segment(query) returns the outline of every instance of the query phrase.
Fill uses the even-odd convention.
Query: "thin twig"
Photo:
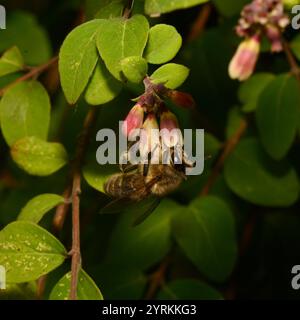
[[[85,156],[87,147],[91,136],[92,130],[96,121],[98,112],[97,108],[91,108],[86,117],[81,134],[80,134],[77,145],[75,158],[73,164],[72,177],[73,175],[72,184],[72,248],[69,254],[72,256],[71,271],[71,279],[70,300],[77,300],[77,293],[78,275],[80,270],[81,264],[80,237],[80,204],[81,182],[81,170]]]
[[[246,120],[242,119],[238,128],[236,131],[229,140],[225,143],[223,151],[212,171],[212,172],[207,181],[201,192],[200,196],[204,196],[208,194],[218,178],[219,174],[220,174],[224,164],[229,155],[230,155],[237,145],[244,134],[248,126]]]
[[[168,255],[162,261],[158,267],[155,271],[150,277],[149,286],[147,291],[145,295],[145,300],[150,300],[154,298],[158,290],[164,283],[165,279],[165,275],[171,262],[171,257],[172,256]]]
[[[192,27],[188,37],[188,42],[190,42],[198,38],[202,32],[203,32],[208,21],[210,17],[212,11],[212,7],[210,3],[206,4],[201,8],[197,18]]]
[[[291,50],[289,43],[284,39],[282,41],[285,54],[286,54],[287,60],[290,66],[291,71],[296,77],[299,84],[300,86],[300,71],[299,66]]]
[[[43,72],[49,68],[58,61],[58,57],[54,57],[44,64],[41,65],[33,68],[27,73],[24,75],[20,77],[13,82],[8,85],[0,90],[0,97],[9,89],[19,83],[38,76]]]

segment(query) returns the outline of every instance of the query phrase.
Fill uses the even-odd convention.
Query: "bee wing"
[[[136,226],[140,224],[145,221],[158,206],[160,203],[161,199],[155,196],[151,196],[140,202],[142,203],[139,203],[143,206],[140,208],[139,213],[140,215],[134,221],[133,226]]]
[[[118,199],[112,201],[100,210],[100,214],[117,214],[129,212],[135,215],[139,215],[137,219],[134,221],[133,225],[135,226],[143,222],[155,209],[159,205],[160,201],[159,197],[154,196],[150,196],[138,202],[133,201],[126,198],[122,198]]]

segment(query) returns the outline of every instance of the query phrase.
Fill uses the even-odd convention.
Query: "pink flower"
[[[254,36],[247,39],[240,44],[235,54],[230,63],[229,68],[229,74],[232,79],[237,79],[243,81],[249,78],[252,74],[254,70],[255,66],[257,62],[260,49],[260,40],[258,36]]]
[[[144,118],[144,112],[143,108],[140,104],[136,104],[130,111],[125,120],[122,129],[124,136],[129,137],[130,137],[130,135],[135,129],[139,129],[142,127]]]
[[[179,128],[177,117],[171,112],[168,109],[161,114],[160,121],[160,126],[162,142],[168,147],[170,148],[175,146],[178,144],[182,144],[182,134],[180,129]]]
[[[156,153],[159,152],[159,129],[156,117],[154,113],[149,113],[142,127],[140,137],[140,148],[139,148],[141,156],[144,158],[142,159],[147,159],[147,157],[150,152],[154,153],[155,151],[156,155],[156,159],[160,155]]]
[[[278,29],[278,27],[272,25],[268,25],[267,27],[266,25],[266,35],[270,41],[271,43],[271,51],[274,52],[280,52],[283,50],[283,46],[281,38],[281,30]]]

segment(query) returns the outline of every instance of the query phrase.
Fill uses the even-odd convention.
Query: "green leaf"
[[[229,139],[236,133],[241,123],[244,119],[244,115],[241,111],[239,107],[234,107],[229,111],[228,116],[228,118],[226,128],[226,138]]]
[[[95,268],[95,273],[97,276],[97,283],[101,283],[101,290],[106,300],[120,300],[124,299],[129,300],[137,300],[142,298],[144,293],[147,282],[147,278],[139,269],[130,267],[129,268],[122,266],[121,269],[119,264],[112,264],[102,263],[99,267],[98,264]]]
[[[300,59],[300,35],[298,34],[292,41],[290,45],[293,52],[299,61]]]
[[[187,78],[189,74],[189,69],[186,67],[182,65],[171,63],[163,66],[158,69],[151,75],[151,79],[152,79],[154,83],[163,83],[166,87],[171,89],[175,89],[183,84]]]
[[[87,273],[82,269],[80,269],[78,278],[77,295],[77,300],[103,300],[103,297],[99,289],[95,283]],[[58,282],[54,287],[50,295],[50,300],[69,300],[71,281],[71,271],[61,278]]]
[[[67,163],[68,157],[65,149],[62,144],[56,143],[51,143],[43,141],[36,137],[27,137],[17,141],[12,147],[11,150],[11,154],[13,159],[18,165],[21,168],[31,175],[41,176],[45,176],[50,175],[57,171],[61,168]]]
[[[131,212],[122,215],[113,232],[108,250],[108,258],[110,262],[118,263],[123,266],[129,266],[142,269],[146,269],[158,262],[164,257],[170,248],[171,244],[171,226],[170,228],[171,213],[178,209],[178,205],[176,203],[169,200],[164,200],[152,214],[141,224],[133,228],[133,223],[136,218]]]
[[[258,205],[280,207],[287,207],[293,204],[297,201],[299,193],[299,184],[296,172],[286,161],[282,161],[278,162],[271,159],[263,150],[258,142],[254,139],[244,139],[237,147],[225,163],[225,178],[228,185],[232,191],[245,200]]]
[[[204,3],[208,1],[209,0],[174,0],[170,1],[162,0],[146,0],[145,3],[145,11],[148,15],[153,16],[159,16],[160,14],[169,12],[180,9],[184,9]]]
[[[43,139],[47,139],[50,120],[50,100],[47,92],[43,86],[37,81],[31,81],[27,82],[22,82],[17,84],[6,91],[0,103],[0,115],[2,132],[7,143],[11,146],[18,140],[24,137],[31,136],[35,136]]]
[[[286,155],[294,141],[296,135],[300,110],[300,98],[299,85],[297,82],[296,78],[288,74],[284,74],[276,77],[265,89],[260,96],[256,113],[256,121],[263,145],[270,156],[278,160],[282,159]]]
[[[21,52],[27,65],[39,65],[49,60],[52,54],[51,44],[47,32],[38,22],[35,16],[27,12],[19,11],[11,11],[7,18],[7,23],[8,27],[4,30],[1,30],[0,53],[14,46],[17,46]]]
[[[101,165],[101,167],[98,163],[94,162],[91,162],[86,164],[83,168],[82,172],[85,179],[88,184],[93,188],[103,193],[105,193],[104,189],[104,185],[107,180],[111,175],[116,173],[118,171],[117,170],[116,166],[110,165]]]
[[[37,196],[30,200],[25,206],[20,213],[18,217],[18,220],[24,220],[29,221],[35,223],[39,223],[39,222],[43,217],[45,213],[46,213],[60,204],[64,203],[64,198],[61,196],[54,194],[44,194]]]
[[[14,222],[6,226],[0,233],[0,265],[4,266],[6,270],[7,282],[10,283],[17,283],[26,282],[38,279],[41,276],[48,273],[56,268],[63,263],[66,257],[67,253],[63,245],[53,236],[49,232],[35,224],[28,222],[20,221],[18,222]]]
[[[163,300],[219,300],[223,299],[222,295],[212,287],[195,279],[178,279],[180,280],[175,280],[163,286],[163,287],[159,293],[157,298]]]
[[[146,60],[138,56],[132,56],[134,57],[129,57],[122,60],[121,63],[122,72],[126,79],[133,83],[141,83],[147,74],[148,70],[148,65]]]
[[[123,11],[126,4],[125,2],[124,4],[124,0],[101,0],[100,2],[96,0],[98,9],[96,14],[95,15],[96,18],[107,19],[118,17],[122,16]]]
[[[122,83],[114,78],[109,72],[102,61],[99,61],[89,84],[88,85],[85,95],[85,101],[91,105],[101,105],[109,102],[113,100],[121,91],[123,87]]]
[[[66,38],[61,48],[59,56],[59,70],[61,79],[62,87],[68,102],[72,104],[76,103],[82,93],[87,85],[89,80],[92,75],[98,61],[98,57],[95,39],[98,31],[104,20],[96,19],[81,25],[74,29]]]
[[[213,0],[213,1],[219,12],[223,15],[227,17],[232,17],[230,16],[238,15],[246,4],[250,2],[250,0]]]
[[[0,60],[0,77],[8,74],[16,72],[22,70],[24,66],[24,62],[23,57],[19,49],[15,46],[10,49],[6,51],[3,55]]]
[[[97,45],[101,56],[110,72],[119,80],[123,80],[121,72],[122,68],[121,61],[125,58],[134,56],[138,56],[142,57],[148,38],[149,24],[146,18],[141,15],[134,15],[131,19],[117,18],[103,21],[103,25],[97,36]]]
[[[173,26],[168,25],[164,24],[158,24],[151,28],[149,34],[149,39],[146,47],[144,56],[149,63],[156,64],[162,64],[167,62],[173,59],[176,55],[181,47],[182,43],[182,37]]]
[[[242,111],[246,112],[252,112],[257,109],[258,100],[260,95],[266,87],[275,77],[273,74],[269,73],[258,73],[256,74],[255,74],[249,79],[241,84],[238,94],[239,95],[239,99],[243,105]]]
[[[235,234],[235,229],[233,216],[227,205],[221,200],[213,196],[197,199],[192,202],[189,207],[177,212],[173,219],[173,230],[176,240],[187,256],[198,268],[202,272],[211,279],[218,282],[222,282],[228,278],[232,271],[236,260],[237,252],[237,246]]]

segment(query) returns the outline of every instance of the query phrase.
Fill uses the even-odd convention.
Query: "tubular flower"
[[[162,143],[163,143],[168,147],[170,148],[175,146],[178,144],[182,144],[182,134],[180,129],[179,128],[177,117],[171,112],[168,109],[161,114],[160,121],[160,126]]]
[[[131,134],[133,130],[138,129],[140,129],[143,125],[144,115],[144,111],[143,107],[139,104],[136,104],[130,111],[125,120],[123,126],[122,131],[125,137],[130,137]]]
[[[254,36],[254,37],[247,39],[241,43],[236,52],[230,63],[229,68],[229,74],[232,79],[237,79],[243,81],[247,79],[251,76],[253,72],[258,59],[260,48],[260,41],[258,36]]]
[[[140,153],[142,157],[142,158],[147,159],[148,154],[151,152],[159,151],[159,128],[158,123],[156,117],[154,113],[149,113],[143,125],[141,130],[140,141]]]

